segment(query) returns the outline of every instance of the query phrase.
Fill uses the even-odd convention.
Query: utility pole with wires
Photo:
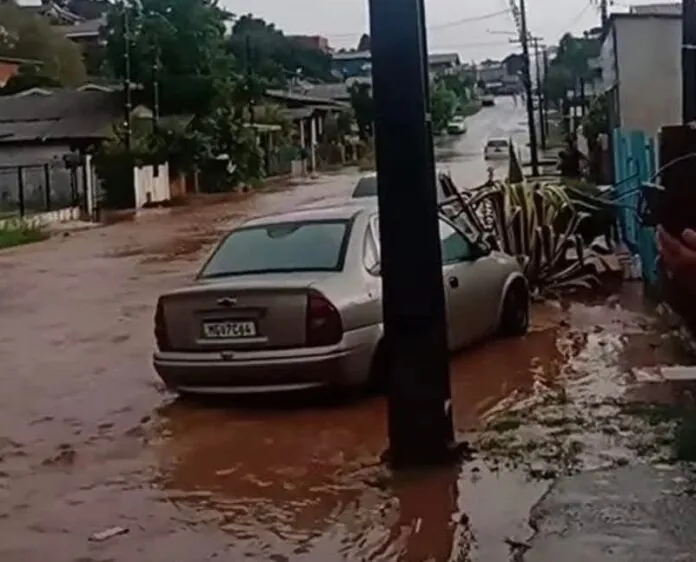
[[[124,48],[124,71],[123,86],[125,99],[124,104],[125,143],[128,151],[132,149],[132,100],[131,67],[131,55],[130,20],[128,7],[125,2],[121,2],[122,7]]]
[[[601,20],[602,28],[604,29],[608,21],[609,14],[608,13],[608,0],[599,0],[600,2],[600,8]]]
[[[160,94],[159,87],[160,61],[159,46],[155,46],[153,50],[152,77],[153,98],[152,99],[153,104],[152,117],[152,129],[154,134],[157,134],[159,129],[160,109]]]
[[[531,78],[531,68],[529,44],[530,37],[527,26],[525,0],[520,0],[520,5],[518,9],[515,0],[510,0],[511,11],[517,27],[519,35],[519,41],[522,45],[523,65],[523,83],[525,91],[527,117],[528,123],[530,154],[530,160],[533,177],[539,176],[539,160],[534,110],[533,92]]]
[[[435,171],[427,99],[427,45],[424,31],[425,19],[422,0],[403,0],[397,1],[369,0],[371,41],[379,204],[384,331],[380,363],[385,370],[388,395],[389,462],[396,468],[406,468],[450,462],[456,453],[452,420],[444,288],[442,275]]]
[[[250,35],[246,35],[245,40],[245,77],[247,98],[249,115],[249,121],[253,130],[254,120],[253,78],[252,57],[252,44]]]
[[[533,37],[535,55],[536,77],[537,91],[538,113],[540,140],[540,145],[542,150],[547,150],[547,145],[546,130],[544,116],[544,97],[542,87],[542,80],[540,60],[540,38],[538,37]],[[541,47],[545,49],[543,45]]]
[[[547,78],[549,74],[549,68],[548,49],[544,47],[543,52],[543,61],[544,89],[544,96],[543,94],[544,102],[544,127],[546,132],[547,140],[550,135],[549,120],[549,106],[550,108],[549,99],[549,95],[548,82]]]
[[[682,100],[683,123],[686,124],[696,121],[696,0],[682,0],[682,8],[683,12],[682,21]]]

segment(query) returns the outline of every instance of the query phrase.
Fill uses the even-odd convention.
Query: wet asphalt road
[[[376,397],[350,402],[231,404],[182,402],[162,389],[150,366],[153,305],[159,293],[189,280],[207,248],[225,227],[251,215],[284,209],[298,204],[347,196],[357,176],[346,172],[282,190],[251,196],[224,196],[214,205],[198,200],[189,207],[149,212],[134,221],[77,233],[0,254],[0,386],[0,559],[4,562],[45,562],[216,560],[450,560],[507,560],[506,536],[526,537],[528,510],[547,487],[514,470],[495,470],[481,461],[426,475],[390,477],[377,462],[385,444],[385,403]],[[532,332],[525,339],[492,342],[457,356],[452,361],[454,409],[458,433],[466,436],[490,410],[510,399],[535,395],[543,381],[556,380],[574,360],[591,342],[605,337],[612,345],[628,349],[644,340],[618,336],[637,319],[619,315],[608,320],[605,335],[594,335],[603,307],[575,304],[571,308],[536,307]],[[487,177],[481,155],[485,137],[518,134],[520,112],[501,105],[470,118],[468,132],[447,164],[460,186],[478,184]],[[100,542],[89,541],[91,533],[120,525],[129,533]],[[592,368],[597,373],[615,359],[597,353]],[[644,354],[632,350],[632,366],[646,361]],[[661,361],[676,361],[669,349]]]

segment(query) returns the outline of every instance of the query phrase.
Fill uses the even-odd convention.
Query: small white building
[[[618,127],[628,130],[638,130],[654,135],[662,126],[680,123],[682,114],[681,43],[681,13],[671,8],[645,7],[630,12],[612,14],[605,32],[600,57],[603,90],[609,94],[610,124],[611,129]]]

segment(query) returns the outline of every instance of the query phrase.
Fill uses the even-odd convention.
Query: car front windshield
[[[343,269],[345,254],[350,228],[350,221],[342,220],[326,220],[321,221],[287,222],[242,228],[232,232],[223,240],[203,267],[198,277],[202,279],[227,276],[270,273],[325,271],[339,271]]]

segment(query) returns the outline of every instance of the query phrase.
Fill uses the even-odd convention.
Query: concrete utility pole
[[[424,18],[421,0],[370,0],[371,41],[380,223],[384,329],[384,355],[389,391],[388,415],[390,448],[388,458],[395,469],[441,463],[451,459],[454,439],[452,422],[444,290],[442,273],[434,163],[428,120],[426,57]]]
[[[539,163],[537,139],[535,123],[532,92],[529,45],[529,37],[526,18],[526,7],[525,0],[520,0],[519,18],[520,32],[520,39],[522,46],[524,65],[524,81],[529,134],[529,139],[531,155],[531,160],[532,176],[539,176]]]
[[[682,0],[682,7],[683,11],[682,22],[682,90],[683,120],[684,124],[690,123],[696,121],[696,0]]]
[[[249,115],[249,121],[252,126],[254,125],[254,111],[253,86],[252,50],[251,37],[250,35],[246,35],[245,40],[245,85],[247,92],[248,99],[247,99]]]
[[[152,78],[153,96],[153,104],[152,121],[153,133],[157,133],[159,129],[160,107],[159,79],[160,61],[159,47],[157,44],[153,50]]]
[[[132,95],[131,72],[131,56],[130,49],[131,45],[130,30],[130,20],[128,7],[125,2],[122,2],[123,18],[124,56],[124,75],[123,84],[125,100],[124,108],[125,141],[127,150],[131,151],[132,145]]]
[[[547,136],[547,140],[550,133],[549,128],[549,98],[548,83],[547,79],[549,71],[548,49],[544,48],[543,53],[544,82],[544,126]]]
[[[546,133],[544,119],[544,97],[542,89],[542,81],[540,61],[540,39],[534,36],[533,40],[534,44],[536,73],[537,91],[538,113],[540,137],[540,143],[542,150],[546,150],[547,146]]]
[[[600,7],[601,21],[602,27],[603,29],[606,25],[608,21],[608,0],[600,0]]]

